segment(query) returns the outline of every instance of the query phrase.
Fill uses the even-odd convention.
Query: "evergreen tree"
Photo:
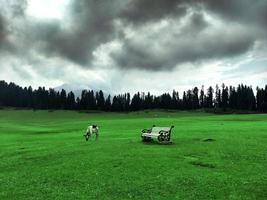
[[[222,107],[222,100],[221,97],[222,99],[221,91],[217,83],[216,87],[215,96],[215,108],[219,108]]]
[[[130,111],[130,106],[131,100],[130,93],[127,93],[126,96],[126,102],[125,107],[125,111],[128,111],[126,112]]]
[[[83,90],[81,94],[81,98],[79,102],[79,108],[82,109],[87,109],[88,105],[88,94],[87,90]]]
[[[249,89],[249,105],[248,109],[251,110],[255,111],[256,109],[256,100],[253,89],[252,88],[251,86]]]
[[[267,112],[267,85],[265,85],[265,88],[263,98],[264,103],[263,104],[263,111],[266,112]]]
[[[113,99],[111,109],[111,111],[115,112],[119,112],[123,111],[122,106],[121,97],[119,96],[114,96]]]
[[[228,106],[229,97],[228,94],[228,87],[224,87],[226,86],[223,84],[222,85],[222,102],[221,100],[222,108],[225,110]]]
[[[184,110],[188,109],[187,108],[187,99],[185,91],[183,93],[182,108]]]
[[[75,100],[75,96],[73,92],[72,91],[68,93],[66,103],[66,109],[70,109],[71,110],[75,109],[75,102],[76,104]]]
[[[180,104],[179,101],[180,101],[179,97],[179,93],[174,90],[173,89],[172,98],[171,108],[174,109],[179,109],[180,108]]]
[[[61,109],[66,109],[67,105],[66,107],[67,103],[67,97],[66,92],[63,88],[60,93],[60,103],[61,107],[60,105]]]
[[[96,95],[97,108],[101,110],[105,110],[104,109],[105,100],[104,95],[102,90],[100,90],[98,94],[99,95]]]
[[[203,108],[204,108],[204,98],[205,96],[204,91],[204,87],[203,84],[200,92],[200,107]]]
[[[104,111],[110,111],[111,109],[111,97],[109,94],[106,100],[105,99]]]
[[[164,94],[160,96],[160,108],[165,109],[171,109],[172,103],[172,99],[169,93],[164,93]]]
[[[199,91],[197,87],[196,86],[193,90],[192,104],[192,108],[194,109],[198,109],[199,107],[199,100],[198,93]]]
[[[264,112],[265,105],[265,101],[264,96],[265,92],[264,89],[257,87],[256,101],[257,105],[257,110],[260,112]]]
[[[96,101],[95,97],[94,92],[92,89],[88,94],[89,94],[88,99],[88,109],[95,110],[97,108],[96,105]]]
[[[131,102],[130,107],[131,111],[137,111],[141,109],[141,105],[142,101],[141,103],[140,93],[138,92],[139,93],[135,94],[134,95]]]
[[[76,99],[76,104],[75,109],[80,110],[81,110],[81,102],[80,104],[81,100],[78,96]]]
[[[229,97],[229,107],[232,109],[237,109],[237,93],[235,89],[235,87],[230,86],[230,90],[229,94],[230,92]]]
[[[31,86],[29,86],[27,90],[27,106],[28,108],[32,108],[33,106],[33,91]]]
[[[214,105],[217,107],[227,108],[245,110],[256,110],[259,112],[267,112],[267,84],[264,89],[257,87],[256,98],[254,92],[251,86],[240,84],[236,89],[235,87],[222,85],[222,90],[216,85],[215,102],[213,96],[214,91],[212,87],[208,87],[207,94],[204,93],[204,87],[203,85],[198,98],[198,88],[196,87],[183,93],[183,97],[180,101],[178,92],[173,90],[172,94],[166,93],[158,96],[154,96],[149,93],[135,93],[132,100],[129,93],[114,96],[112,104],[110,94],[106,100],[102,91],[98,92],[83,90],[80,97],[75,100],[75,96],[72,91],[68,93],[63,89],[59,92],[52,89],[47,90],[43,87],[38,87],[37,89],[33,90],[31,86],[22,88],[14,83],[7,83],[4,81],[0,81],[0,106],[27,107],[37,109],[98,109],[108,111],[117,111],[122,112],[131,110],[132,111],[147,109],[195,109],[202,107],[212,108]]]
[[[207,106],[208,108],[212,108],[213,106],[213,95],[214,91],[212,87],[210,86],[207,91]]]

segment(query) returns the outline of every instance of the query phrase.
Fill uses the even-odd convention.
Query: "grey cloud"
[[[35,49],[49,57],[55,57],[59,56],[70,61],[77,63],[82,66],[89,67],[92,61],[92,52],[100,45],[113,40],[116,36],[117,31],[114,25],[114,20],[124,18],[130,21],[136,20],[134,16],[130,20],[131,12],[136,12],[132,10],[138,8],[138,6],[142,4],[141,1],[131,1],[133,2],[122,0],[109,1],[99,0],[81,0],[79,1],[73,0],[70,5],[70,9],[68,13],[68,28],[64,27],[66,25],[56,21],[41,21],[37,22],[29,21],[23,25],[19,25],[25,34],[21,37],[20,41],[22,48],[21,52],[25,55],[25,51],[22,46],[26,46],[29,49]],[[178,5],[176,1],[171,0],[168,4],[161,0],[154,3],[150,1],[145,2],[146,6],[152,3],[154,5],[150,10],[152,14],[147,14],[144,10],[140,10],[138,16],[144,19],[151,15],[151,19],[156,17],[157,12],[161,10],[165,4],[162,14],[168,10],[168,8],[173,8],[178,9]],[[24,1],[22,0],[13,5],[14,10],[24,10]],[[21,7],[19,7],[19,2],[21,3]],[[129,10],[125,9],[129,6]],[[129,12],[129,15],[125,12]]]
[[[13,54],[15,53],[17,48],[18,48],[15,43],[10,40],[10,36],[12,35],[15,28],[14,29],[14,24],[17,19],[22,18],[23,18],[25,10],[27,6],[27,0],[10,0],[8,1],[4,0],[0,0],[0,46],[0,50],[5,53],[9,53]]]
[[[8,7],[10,7],[9,11],[11,10],[12,17],[19,17],[24,16],[25,10],[26,9],[28,4],[27,1],[28,0],[8,0],[10,1],[6,1],[8,2],[6,3]]]
[[[260,22],[265,23],[267,20],[266,18],[267,2],[266,0],[254,0],[256,1],[247,0],[189,0],[131,0],[128,4],[126,8],[122,12],[121,17],[126,19],[130,22],[139,23],[143,23],[147,21],[153,21],[167,17],[180,16],[184,16],[190,7],[200,8],[204,7],[204,9],[220,16],[229,20],[234,20],[238,21],[255,23]]]
[[[63,22],[55,20],[39,20],[28,18],[23,16],[27,2],[26,0],[11,0],[8,4],[2,7],[5,13],[13,13],[8,16],[9,30],[7,34],[17,39],[14,51],[12,53],[17,56],[21,56],[25,59],[30,59],[31,53],[26,52],[35,50],[44,55],[51,58],[58,57],[77,63],[82,66],[89,66],[92,60],[92,52],[100,45],[111,40],[115,37],[115,31],[113,21],[118,12],[125,1],[118,1],[114,5],[114,1],[94,0],[72,0],[67,14],[66,12],[67,19]],[[4,27],[3,18],[0,18],[0,33],[1,38],[0,42],[3,43]],[[14,17],[18,18],[19,14],[21,20],[15,20]]]
[[[227,1],[219,0],[143,0],[115,0],[111,1],[101,0],[72,0],[66,19],[63,23],[60,21],[46,21],[29,19],[25,17],[25,21],[13,24],[15,28],[8,32],[5,29],[4,21],[0,20],[0,46],[6,45],[13,49],[13,53],[33,63],[36,60],[30,51],[35,51],[50,58],[59,57],[78,64],[83,67],[91,67],[93,58],[92,54],[99,46],[118,38],[122,43],[122,50],[118,52],[114,51],[111,55],[119,67],[128,69],[136,68],[140,68],[152,70],[159,70],[170,69],[179,63],[201,61],[205,59],[221,58],[238,55],[246,52],[253,46],[254,42],[262,37],[259,31],[260,27],[259,23],[267,25],[266,18],[266,0],[257,0],[253,2],[246,0],[231,0]],[[162,19],[177,21],[177,23],[191,12],[190,9],[195,11],[185,26],[180,30],[167,30],[153,34],[149,33],[149,27],[156,23]],[[225,25],[229,21],[233,21],[237,24],[247,27],[241,30],[233,26],[225,34],[223,29],[217,30],[213,30],[211,25],[205,19],[204,14],[209,12],[216,15]],[[12,10],[12,16],[23,18],[27,0],[14,0],[4,8]],[[114,23],[117,20],[122,21],[122,28],[130,28],[140,36],[137,42],[134,38],[128,38],[124,35],[118,35],[117,33],[124,30],[118,30]],[[17,39],[16,43],[9,43],[5,40],[6,34],[12,35]],[[147,29],[146,32],[137,32],[143,28]],[[249,30],[254,29],[254,34]],[[160,49],[153,47],[160,46]]]
[[[7,17],[11,18],[20,17],[24,15],[26,9],[28,4],[27,5],[27,0],[0,0],[0,4],[1,14],[3,14]]]
[[[161,70],[172,69],[178,64],[189,62],[193,62],[202,61],[206,59],[212,59],[232,57],[245,53],[251,49],[256,41],[262,40],[266,35],[262,29],[262,25],[266,24],[267,18],[263,17],[266,15],[267,1],[263,0],[258,0],[254,2],[247,0],[231,0],[227,1],[221,0],[191,0],[187,1],[179,0],[167,2],[161,1],[140,0],[131,2],[133,5],[127,10],[129,15],[125,15],[129,21],[137,22],[142,24],[142,21],[148,21],[153,23],[153,20],[157,20],[163,18],[179,20],[188,14],[188,10],[193,9],[196,13],[192,15],[191,19],[179,34],[166,30],[152,36],[150,41],[151,35],[148,27],[147,32],[140,32],[135,34],[143,35],[141,41],[136,42],[136,38],[127,38],[122,41],[123,45],[121,51],[113,52],[112,56],[115,60],[118,66],[125,68],[137,68],[149,70]],[[225,26],[218,30],[213,30],[213,26],[209,25],[200,12],[214,14]],[[182,8],[186,11],[180,16],[174,13],[179,13],[176,8]],[[161,12],[156,13],[155,5],[158,9],[162,7]],[[227,27],[228,23],[236,24],[236,26]],[[138,13],[145,13],[138,17]],[[160,51],[155,47],[160,46]],[[208,30],[203,32],[203,29]],[[151,8],[153,11],[149,12]]]
[[[38,44],[38,48],[42,47],[42,51],[49,56],[59,56],[84,66],[90,65],[92,58],[92,52],[100,45],[111,40],[115,37],[115,31],[113,21],[123,3],[119,3],[124,1],[117,1],[119,4],[114,4],[114,2],[101,0],[81,0],[77,1],[72,1],[71,8],[68,13],[69,17],[68,28],[58,22],[49,22],[43,23],[43,22],[34,24],[31,30],[33,33],[29,33],[30,38],[33,34]]]
[[[0,46],[1,44],[5,39],[5,25],[3,17],[0,15]]]
[[[226,1],[222,0],[199,0],[199,2],[203,4],[206,10],[208,10],[222,17],[226,20],[231,20],[246,24],[265,26],[266,29],[267,27],[267,22],[266,24],[267,19],[265,13],[266,15],[267,5],[267,1],[265,0],[257,0],[253,1],[249,0],[230,0]]]
[[[175,22],[169,24],[169,26],[162,30],[156,33],[149,33],[150,28],[137,33],[134,37],[125,39],[121,50],[111,54],[119,67],[124,68],[138,68],[148,70],[161,70],[172,69],[178,64],[189,62],[195,62],[202,61],[206,59],[212,59],[230,57],[236,56],[246,52],[253,47],[255,40],[257,39],[251,31],[243,27],[224,26],[219,29],[217,27],[213,27],[206,21],[201,13],[194,13],[190,19],[186,26],[177,28],[173,27]],[[228,28],[232,30],[227,30]]]
[[[8,53],[13,52],[15,48],[13,44],[10,42],[8,37],[9,35],[9,31],[7,27],[7,22],[5,18],[1,16],[1,13],[0,16],[0,53]]]
[[[163,18],[176,16],[182,16],[186,14],[187,10],[187,8],[185,4],[186,0],[167,0],[169,1],[163,0],[131,0],[128,4],[123,10],[120,15],[121,18],[125,19],[129,22],[133,23],[142,24],[145,22],[149,22],[158,20]]]
[[[31,79],[32,77],[27,71],[20,67],[21,66],[15,65],[13,63],[12,68],[15,72],[16,70],[16,74],[17,72],[21,78],[26,79]]]

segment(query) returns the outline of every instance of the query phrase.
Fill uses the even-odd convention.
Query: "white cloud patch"
[[[58,19],[62,20],[66,11],[67,7],[70,2],[70,0],[44,0],[46,1],[40,0],[28,0],[27,4],[28,4],[26,11],[26,13],[28,16],[42,19]]]

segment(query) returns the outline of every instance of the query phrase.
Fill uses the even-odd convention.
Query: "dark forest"
[[[136,93],[131,97],[130,93],[126,93],[113,96],[109,95],[104,95],[103,91],[83,90],[80,96],[76,98],[72,91],[67,93],[64,89],[57,91],[51,88],[47,89],[43,87],[33,90],[31,86],[27,87],[21,87],[12,82],[8,83],[4,81],[0,81],[0,106],[5,107],[31,108],[34,109],[51,109],[80,110],[94,110],[120,112],[138,111],[148,109],[188,110],[205,109],[221,111],[237,110],[261,112],[267,112],[267,84],[264,89],[257,87],[255,95],[251,86],[240,84],[236,87],[222,85],[220,88],[217,84],[215,88],[209,87],[205,90],[203,85],[201,89],[195,87],[186,91],[181,96],[175,89],[171,94],[167,93],[157,96],[141,92]]]

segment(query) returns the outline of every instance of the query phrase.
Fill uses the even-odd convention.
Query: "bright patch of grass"
[[[206,113],[180,112],[138,112],[126,114],[118,113],[83,113],[64,111],[54,111],[0,110],[0,199],[142,199],[267,199],[267,115],[262,114],[246,115],[215,115]],[[154,124],[164,126],[174,125],[172,138],[174,143],[170,145],[160,145],[156,143],[145,144],[140,142],[140,130],[149,127]],[[98,141],[92,140],[86,143],[82,135],[87,125],[96,122],[100,127],[100,136]]]

